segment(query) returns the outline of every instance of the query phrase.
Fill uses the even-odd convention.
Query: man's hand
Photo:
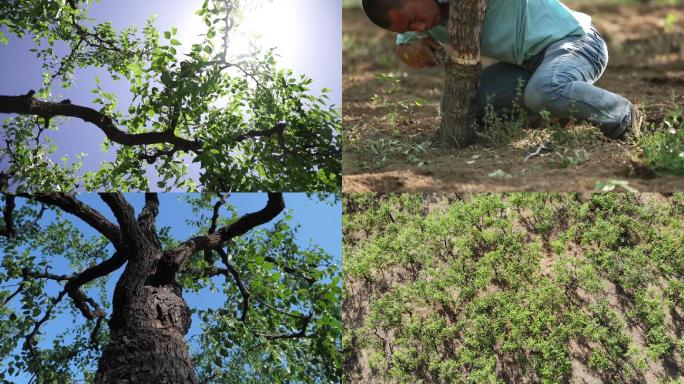
[[[433,50],[441,48],[438,43],[428,37],[416,41],[405,45],[397,45],[395,51],[400,60],[402,61],[412,68],[423,68],[437,66],[439,62]]]

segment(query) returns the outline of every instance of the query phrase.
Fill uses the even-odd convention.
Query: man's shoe
[[[641,136],[641,126],[643,122],[643,114],[632,104],[630,107],[630,111],[629,115],[625,117],[622,123],[612,128],[604,127],[602,130],[604,135],[612,139],[625,139],[628,137],[635,139]]]
[[[630,124],[623,134],[622,137],[629,136],[635,139],[641,137],[641,128],[644,119],[643,115],[639,109],[635,105],[631,105],[630,112]]]

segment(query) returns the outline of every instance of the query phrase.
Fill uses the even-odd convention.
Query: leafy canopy
[[[290,224],[296,212],[289,210],[265,226],[256,228],[209,255],[200,251],[191,257],[177,279],[191,308],[193,327],[187,338],[199,381],[205,383],[292,383],[337,383],[341,376],[341,288],[339,263],[317,245],[302,246],[298,244],[298,227]],[[9,228],[0,224],[0,356],[0,383],[13,382],[19,377],[31,376],[39,383],[64,383],[91,382],[109,333],[107,321],[112,311],[111,296],[117,272],[87,282],[81,289],[91,305],[105,312],[105,321],[84,320],[75,304],[58,293],[64,291],[64,279],[111,258],[112,248],[107,239],[86,227],[56,207],[17,197]],[[238,210],[224,199],[202,195],[187,195],[174,202],[168,194],[161,202],[160,211],[174,209],[173,205],[191,204],[193,215],[185,219],[190,237],[210,233],[212,228],[227,226],[239,220]],[[188,230],[179,228],[179,221],[174,223],[160,221],[158,235],[164,250],[172,249],[185,240],[171,234]],[[244,298],[234,277],[225,271],[229,263],[249,292],[249,319],[242,318]],[[222,203],[218,217],[213,213],[219,199]],[[96,197],[84,198],[82,194],[79,199],[92,204]],[[1,195],[3,209],[8,203],[8,195]],[[130,202],[141,200],[140,196],[128,195]],[[277,338],[272,335],[292,335]],[[304,318],[309,318],[302,329]]]
[[[236,0],[205,0],[197,13],[207,28],[188,52],[180,52],[177,27],[163,32],[156,29],[151,17],[142,29],[132,26],[118,31],[108,22],[99,22],[87,16],[92,0],[10,0],[0,2],[0,27],[21,38],[31,38],[35,43],[34,51],[43,68],[42,88],[22,99],[16,95],[0,96],[0,113],[19,114],[1,122],[5,146],[0,147],[0,162],[7,165],[0,173],[0,187],[22,190],[71,190],[75,187],[91,190],[195,190],[200,188],[217,191],[284,190],[309,191],[337,191],[340,185],[339,110],[328,105],[327,88],[318,98],[310,92],[311,79],[277,68],[273,51],[257,52],[247,56],[231,57],[230,39],[245,10],[255,3]],[[42,131],[59,129],[66,117],[83,119],[90,129],[101,129],[107,137],[103,144],[103,150],[115,153],[115,160],[101,163],[98,170],[83,172],[83,152],[54,161],[51,157],[56,149]],[[113,80],[125,80],[130,86],[133,101],[128,105],[118,105],[120,96],[105,89],[98,78],[91,105],[76,106],[55,98],[52,89],[57,81],[64,88],[79,87],[74,74],[86,68],[103,68]],[[199,181],[189,176],[190,162],[200,164]],[[146,174],[149,163],[159,182],[151,186]],[[8,44],[6,36],[0,34],[0,43]]]

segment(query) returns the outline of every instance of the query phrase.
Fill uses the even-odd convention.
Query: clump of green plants
[[[638,142],[638,146],[641,151],[641,159],[646,167],[658,174],[684,175],[684,113],[681,107],[674,104],[673,105],[664,119],[659,129],[645,134]]]
[[[517,382],[564,383],[575,381],[578,364],[596,382],[645,382],[648,368],[684,357],[684,349],[670,314],[684,312],[684,247],[684,221],[681,214],[682,193],[662,201],[662,196],[617,193],[585,195],[577,194],[516,193],[512,194],[455,194],[438,197],[426,194],[349,194],[344,197],[343,231],[344,319],[345,381],[353,382],[422,383],[492,383]]]
[[[521,136],[523,128],[525,128],[528,122],[528,117],[525,109],[518,100],[522,100],[525,84],[524,80],[519,79],[516,89],[516,96],[512,104],[510,109],[506,108],[497,112],[493,104],[491,95],[487,95],[487,102],[485,106],[484,115],[480,128],[475,132],[476,136],[483,140],[488,144],[495,147],[504,145]]]
[[[572,166],[576,166],[581,164],[589,160],[590,156],[589,152],[584,149],[578,149],[572,150],[568,148],[564,148],[562,152],[556,152],[558,157],[560,158],[560,167],[565,168]]]
[[[375,106],[389,111],[385,117],[389,126],[394,130],[398,129],[397,125],[402,118],[409,118],[414,114],[416,109],[426,104],[428,101],[420,98],[410,99],[405,99],[401,98],[401,76],[393,72],[386,73],[375,73],[376,80],[384,87],[384,92],[379,94],[374,94],[371,99]]]
[[[677,22],[677,17],[672,13],[670,12],[669,11],[663,19],[663,28],[664,32],[668,33],[669,32],[674,28]]]
[[[372,142],[369,146],[369,148],[373,163],[368,165],[375,167],[380,167],[384,166],[388,159],[392,157],[400,156],[408,160],[412,165],[423,166],[427,164],[426,156],[427,151],[431,144],[430,140],[418,143],[405,143],[393,138],[381,138]]]

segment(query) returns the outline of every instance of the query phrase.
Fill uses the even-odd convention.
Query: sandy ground
[[[655,176],[638,166],[639,151],[632,142],[622,142],[606,140],[596,128],[578,122],[568,127],[527,128],[519,138],[505,145],[493,147],[481,142],[462,150],[440,147],[434,138],[438,125],[438,101],[443,84],[442,69],[413,70],[399,63],[393,55],[393,35],[372,25],[360,9],[345,9],[343,15],[343,131],[344,138],[343,167],[343,188],[345,192],[362,191],[593,191],[599,181],[619,180],[640,191],[684,191],[684,177]],[[637,104],[646,113],[647,129],[662,129],[661,123],[669,110],[684,105],[684,6],[577,6],[573,8],[592,15],[595,24],[609,43],[611,56],[609,66],[597,85],[623,95]],[[547,141],[553,144],[553,152],[524,161],[528,153]],[[578,165],[568,165],[567,157],[582,159]],[[390,79],[379,79],[384,75],[392,75]],[[415,105],[417,99],[423,106]]]

